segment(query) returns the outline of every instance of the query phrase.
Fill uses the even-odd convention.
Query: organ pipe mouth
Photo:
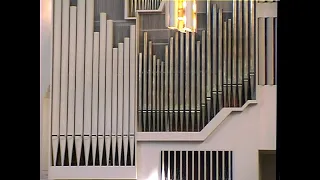
[[[166,11],[167,27],[170,29],[175,29],[181,32],[195,32],[197,27],[197,11],[196,0],[167,0],[166,5]]]

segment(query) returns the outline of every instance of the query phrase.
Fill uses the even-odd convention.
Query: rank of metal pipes
[[[255,1],[235,1],[231,2],[233,7],[231,19],[223,10],[219,5],[212,1],[207,1],[206,6],[206,28],[193,33],[187,32],[180,32],[173,30],[167,30],[167,35],[166,42],[161,41],[164,48],[159,48],[156,34],[150,33],[156,29],[147,29],[153,27],[152,22],[146,25],[142,22],[142,27],[139,52],[144,57],[138,66],[142,68],[139,89],[140,93],[140,104],[139,111],[140,115],[138,120],[140,125],[138,130],[143,132],[147,131],[151,132],[166,131],[201,131],[216,115],[223,107],[240,107],[248,100],[255,98],[255,40],[256,36],[255,29]],[[160,68],[153,65],[153,55],[160,54]],[[137,22],[152,18],[148,13],[140,13]],[[158,99],[153,96],[159,91],[159,107],[155,105]],[[153,76],[158,70],[160,74],[159,77]],[[157,24],[165,24],[159,19]],[[153,79],[156,83],[159,83],[159,87],[153,83]],[[151,14],[154,20],[156,14]],[[204,17],[199,15],[198,19]],[[161,32],[161,28],[157,31]]]
[[[54,0],[54,18],[53,31],[54,35],[53,44],[52,71],[51,132],[52,166],[134,166],[135,136],[135,104],[136,60],[135,25],[129,26],[130,34],[120,42],[118,48],[113,48],[113,20],[107,18],[107,13],[100,13],[100,27],[99,32],[94,32],[94,15],[95,9],[93,0],[78,0],[76,5],[71,5],[69,0]]]
[[[213,179],[220,180],[229,179],[233,179],[232,169],[233,165],[233,151],[161,151],[160,156],[161,166],[161,180],[170,179],[187,179],[192,180],[199,179],[208,180]]]

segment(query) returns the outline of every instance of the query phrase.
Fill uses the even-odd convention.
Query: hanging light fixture
[[[167,0],[166,5],[166,17],[167,27],[170,29],[176,29],[181,32],[195,32],[196,30],[197,23],[196,8],[196,0]]]

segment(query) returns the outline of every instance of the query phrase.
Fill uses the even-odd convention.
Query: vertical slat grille
[[[233,155],[232,151],[161,151],[160,160],[161,158],[161,176],[160,174],[161,180],[175,179],[178,180],[182,179],[195,180],[232,180],[232,167]]]
[[[259,56],[258,63],[259,70],[258,79],[258,84],[261,85],[276,85],[276,30],[276,25],[277,19],[276,17],[272,17],[264,18],[260,17],[262,18],[258,18],[258,58]]]
[[[159,9],[162,0],[125,0],[126,2],[125,1],[127,8],[127,16],[130,17],[135,17],[136,15],[136,11],[139,10],[155,10]]]
[[[139,35],[139,52],[143,54],[143,69],[139,73],[145,75],[139,80],[141,85],[138,87],[143,93],[137,98],[141,106],[138,110],[141,114],[138,120],[138,131],[147,132],[159,132],[163,131],[172,132],[176,131],[181,132],[199,132],[219,113],[222,108],[231,107],[240,107],[250,100],[255,99],[255,40],[256,36],[255,31],[255,7],[256,1],[233,0],[232,3],[233,10],[231,15],[230,11],[225,12],[215,2],[207,1],[207,25],[205,29],[201,29],[194,33],[183,33],[172,30],[168,30],[161,26],[165,20],[160,14],[140,13],[138,20],[141,25]],[[151,106],[152,83],[150,74],[155,72],[150,65],[153,55],[157,55],[161,62],[160,83],[159,89],[161,102],[160,109],[155,106]],[[149,128],[149,125],[160,120],[160,124],[156,124],[154,128]],[[151,17],[158,20],[145,23]],[[159,112],[158,116],[152,115],[148,112]],[[204,15],[198,14],[198,19],[203,17]]]

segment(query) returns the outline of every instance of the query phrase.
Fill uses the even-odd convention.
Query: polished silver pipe
[[[132,0],[130,0],[129,5],[129,12],[130,16],[134,16],[134,12],[135,10],[133,5],[134,1]]]
[[[133,8],[132,14],[133,12],[132,16],[136,16],[135,13],[137,10],[137,1],[133,1],[133,5],[134,3]]]
[[[223,43],[223,83],[222,81],[223,89],[223,105],[224,107],[228,107],[227,96],[228,98],[227,89],[227,77],[228,71],[227,73],[228,68],[227,55],[227,46],[228,41],[227,36],[227,22],[223,22],[223,39],[222,37]]]
[[[165,127],[164,118],[164,95],[165,91],[164,82],[164,69],[165,65],[164,61],[161,61],[160,64],[160,86],[161,84],[160,91],[160,131],[164,131],[164,125]]]
[[[142,6],[141,3],[143,2],[140,0],[138,0],[136,4],[137,4],[137,9],[135,10],[140,10]],[[133,0],[133,1],[134,1],[135,0]]]
[[[172,131],[173,129],[174,121],[173,123],[174,103],[174,98],[173,94],[174,90],[174,77],[173,70],[174,72],[174,67],[173,62],[174,64],[173,53],[174,55],[173,48],[173,37],[170,37],[169,44],[170,51],[169,54],[169,88],[169,110],[168,108],[169,122],[170,126],[169,130]]]
[[[106,36],[107,32],[106,27],[107,29],[106,18],[106,13],[100,13],[100,48],[99,59],[100,57],[99,64],[99,93],[98,104],[99,102],[98,109],[99,114],[98,117],[99,117],[98,124],[98,134],[101,135],[105,135],[105,103],[105,86],[106,80],[105,82],[106,72],[105,74],[106,68]],[[85,36],[80,33],[78,33],[82,27],[77,27],[77,36],[83,37]],[[77,56],[76,62],[77,66],[82,64],[81,60]],[[78,16],[77,18],[78,22],[82,22],[82,24],[85,24],[85,21],[81,19],[83,18]],[[81,46],[82,42],[77,39],[77,49]],[[80,112],[75,112],[76,116],[76,120],[77,119],[77,115],[82,117],[82,113]],[[83,54],[84,49],[83,49],[81,50],[80,50],[79,54]],[[81,67],[76,67],[76,71],[77,70],[81,71]],[[78,14],[79,15],[81,11],[79,8],[77,10]],[[83,97],[83,93],[82,91],[79,95],[79,96]],[[75,124],[81,126],[83,126],[82,125],[76,122]],[[80,89],[82,88],[80,88],[76,86],[76,90]],[[81,1],[81,4],[85,4],[85,2]],[[77,73],[75,77],[80,77]],[[83,107],[80,107],[81,111],[83,110]],[[79,7],[79,3],[80,1],[78,1],[78,7]],[[78,103],[76,101],[76,107]],[[81,12],[84,13],[85,15],[85,12]],[[81,102],[83,102],[82,99]]]
[[[195,124],[196,106],[196,100],[195,102],[196,97],[195,90],[196,86],[195,77],[196,79],[195,66],[196,65],[195,58],[195,51],[196,49],[195,44],[196,40],[195,38],[195,34],[193,31],[191,34],[191,74],[191,94],[190,111],[195,113],[191,113],[191,126],[192,130],[190,131],[195,131]]]
[[[203,112],[201,116],[202,116],[202,123],[204,127],[207,122],[208,122],[206,116],[207,113],[205,112],[207,111],[206,106],[206,73],[207,75],[206,68],[206,61],[205,50],[206,46],[205,43],[206,33],[203,29],[201,36],[201,71],[201,106],[201,112]]]
[[[224,10],[220,9],[218,11],[218,28],[219,26],[218,33],[218,59],[217,63],[218,71],[217,69],[218,79],[218,84],[217,82],[218,88],[217,87],[218,93],[218,103],[219,107],[217,107],[219,112],[221,110],[223,106],[222,97],[222,80],[223,76],[222,72],[223,68],[222,64],[223,62],[223,50],[222,52],[223,45],[222,41],[223,35],[223,20],[222,22],[223,16],[223,11]]]
[[[218,47],[219,49],[218,40],[220,36],[221,35],[218,35],[219,32],[217,28],[219,24],[218,14],[218,9],[216,3],[213,7],[212,24],[212,60],[211,58],[212,63],[210,68],[212,68],[211,73],[212,78],[211,83],[212,81],[212,87],[207,87],[210,88],[211,88],[212,92],[212,109],[210,114],[209,115],[210,120],[212,117],[210,116],[215,116],[217,112],[217,103],[218,105],[217,93],[218,89],[217,88],[217,79],[219,78],[218,69]],[[210,73],[208,70],[208,74]]]
[[[244,97],[244,103],[248,100],[249,86],[249,46],[249,16],[248,1],[244,0],[243,3],[243,42],[243,65],[243,79]]]
[[[152,120],[152,130],[150,131],[155,132],[156,130],[156,62],[157,64],[156,59],[156,55],[153,55],[152,64],[153,67],[151,73],[152,71],[152,83],[151,81],[152,85],[152,112],[151,116]]]
[[[237,55],[238,59],[238,99],[239,99],[238,103],[240,107],[241,107],[243,103],[242,97],[243,85],[242,87],[243,81],[243,62],[242,64],[243,58],[243,46],[242,48],[243,42],[243,28],[242,24],[243,18],[242,13],[243,15],[243,9],[242,5],[243,1],[242,0],[238,0],[238,10],[237,14],[238,28],[238,57]]]
[[[117,133],[117,129],[118,113],[118,75],[118,48],[113,48],[113,52],[112,54],[113,58],[112,73],[113,71],[112,88],[112,123],[111,121],[112,129],[111,127],[112,133],[111,133],[114,137]],[[98,125],[99,127],[99,122]],[[102,157],[101,160],[102,162]]]
[[[212,29],[211,24],[213,20],[211,17],[211,12],[212,8],[211,3],[210,1],[207,1],[207,20],[206,45],[207,50],[206,51],[206,67],[207,65],[206,74],[206,112],[205,117],[207,117],[207,121],[210,121],[212,112],[211,114],[212,104],[213,102],[211,97],[212,91],[212,80],[215,79],[211,76],[215,73],[212,73],[212,67],[211,50],[211,33]],[[214,44],[212,47],[215,47]]]
[[[142,90],[143,86],[142,88],[143,82],[143,68],[142,70],[143,64],[142,53],[139,53],[138,58],[139,77],[138,85],[139,91],[139,95],[138,99],[139,109],[138,107],[139,111],[138,126],[138,130],[141,131],[142,131],[142,123],[143,115],[142,117],[143,113],[143,101],[142,96],[143,98]]]
[[[124,42],[123,61],[123,93],[122,91],[123,97],[123,122],[122,127],[123,125],[123,131],[122,129],[123,136],[130,135],[130,110],[134,108],[133,106],[131,109],[130,105],[132,100],[130,98],[130,90],[132,90],[134,86],[133,81],[134,83],[134,80],[130,81],[131,76],[129,75],[132,73],[133,69],[130,67],[134,66],[130,61],[130,49],[134,49],[133,48],[129,46],[132,45],[131,38],[124,37]],[[110,100],[112,96],[110,92]],[[110,67],[110,70],[112,70],[112,67]],[[111,102],[110,104],[110,110],[111,108]],[[112,66],[112,61],[110,63]],[[109,46],[112,47],[112,46],[113,45]],[[111,36],[113,35],[108,35]]]
[[[138,55],[137,46],[138,42],[136,40],[136,25],[130,25],[130,47],[129,51],[130,57],[129,59],[130,63],[129,68],[130,66],[129,72],[130,76],[129,81],[130,81],[129,86],[130,87],[129,94],[130,99],[129,102],[129,131],[129,135],[133,136],[132,137],[132,138],[125,139],[124,141],[129,143],[130,142],[134,139],[134,135],[136,131],[138,115],[137,116],[138,109],[138,105],[137,107],[139,95],[138,94],[138,87],[140,86],[137,86],[138,82],[137,74],[138,66]],[[125,162],[127,162],[126,159],[125,157]],[[133,159],[133,157],[130,158]]]
[[[190,61],[189,59],[190,41],[189,37],[190,33],[188,32],[186,32],[185,50],[185,55],[186,59],[185,64],[185,83],[185,111],[189,111],[187,112],[186,113],[186,130],[189,131],[189,125],[190,107]]]
[[[233,16],[232,23],[233,21],[232,34],[233,41],[232,44],[233,49],[232,56],[233,61],[232,64],[233,68],[232,79],[232,100],[232,106],[235,107],[237,106],[238,99],[237,98],[237,79],[237,47],[238,49],[237,42],[237,5],[237,0],[233,0]]]
[[[175,39],[175,45],[174,50],[175,48],[174,57],[175,55],[174,66],[175,70],[174,71],[174,91],[174,104],[175,118],[174,116],[175,122],[175,127],[177,132],[179,128],[178,129],[179,123],[178,125],[179,119],[179,39],[179,35],[178,31],[176,31],[174,41]]]
[[[180,119],[181,129],[183,132],[184,124],[184,114],[185,116],[184,108],[185,104],[184,97],[184,92],[185,88],[184,83],[185,83],[184,68],[185,64],[184,55],[184,33],[180,32],[180,94],[179,111]]]
[[[65,141],[67,133],[67,128],[68,120],[67,122],[68,110],[67,112],[68,106],[67,102],[68,96],[68,76],[69,54],[69,28],[70,24],[69,22],[71,18],[69,17],[70,11],[70,1],[62,1],[62,13],[61,46],[60,83],[60,118],[60,143],[67,144],[62,141]],[[85,73],[84,95],[86,95],[84,98],[84,115],[84,135],[91,135],[91,127],[92,121],[91,117],[92,95],[92,67],[93,45],[93,28],[85,25],[86,31],[86,41],[85,45],[86,49],[85,54],[85,69],[89,69]],[[92,3],[87,3],[86,10],[86,18],[89,22],[93,20],[93,15],[92,11],[93,7]],[[65,149],[63,145],[61,147],[61,163],[64,167],[64,159]]]
[[[169,91],[169,84],[168,79],[169,81],[169,75],[168,77],[169,72],[168,51],[168,47],[166,44],[165,49],[165,64],[164,71],[165,75],[164,80],[164,98],[165,100],[164,104],[164,108],[165,112],[164,113],[165,127],[165,131],[169,131],[169,126],[168,117],[169,111],[168,113],[169,105],[168,107],[169,103],[168,99],[169,95],[168,93]]]
[[[198,132],[201,131],[200,126],[200,119],[201,113],[200,115],[201,107],[201,61],[200,50],[201,46],[200,41],[197,41],[196,44],[196,72],[195,70],[196,76],[196,108],[197,114],[196,118],[197,120],[197,125],[198,129],[197,130]]]
[[[60,136],[60,116],[59,118],[60,110],[60,96],[61,82],[60,78],[61,74],[61,61],[62,31],[62,0],[57,0],[52,3],[54,7],[53,12],[54,19],[53,17],[53,35],[52,39],[53,43],[51,66],[52,66],[51,79],[52,84],[50,88],[51,97],[50,106],[51,120],[50,118],[51,128],[51,143],[50,147],[52,146],[51,154],[53,157],[53,161],[51,165],[56,166],[58,161],[57,159],[58,153],[58,147]],[[75,101],[76,103],[75,112],[83,114],[79,109],[84,109],[83,108],[83,101],[84,100],[80,99],[81,104],[79,102],[79,92],[78,88],[75,92],[76,96]],[[81,133],[82,129],[77,124],[80,124],[82,128],[82,120],[83,116],[82,115],[80,119],[76,114],[75,125],[75,129],[76,135],[82,135]],[[79,80],[82,76],[79,72],[82,68],[78,70],[79,64],[76,67],[76,86],[80,89],[84,88],[79,85]],[[79,57],[80,62],[84,63],[83,57],[80,58],[78,54],[79,48],[81,50],[84,43],[76,49],[76,54],[77,60]],[[80,22],[81,27],[84,28],[83,23]],[[77,15],[83,18],[85,18],[81,15]],[[77,32],[81,31],[77,28]],[[77,40],[81,39],[77,36]],[[77,27],[79,27],[78,21]],[[82,54],[84,54],[83,51],[82,49]],[[80,34],[84,34],[83,32]],[[78,106],[80,104],[80,108]]]
[[[161,63],[160,59],[157,59],[156,62],[157,62],[156,69],[156,82],[157,86],[156,91],[156,103],[157,101],[156,106],[157,106],[156,110],[157,118],[156,117],[157,122],[156,125],[157,123],[156,131],[159,132],[160,130],[160,109],[161,105],[160,100],[160,96],[161,92],[160,94],[161,89],[160,84],[160,78],[161,74],[160,69]]]
[[[123,107],[124,101],[123,103],[124,88],[123,90],[124,82],[124,43],[118,43],[118,70],[117,89],[117,99],[118,103],[117,114],[117,128],[116,135],[121,136],[122,136],[123,128],[123,119],[124,115],[123,110],[124,105]]]
[[[212,85],[212,81],[214,84],[215,78],[211,76],[213,75],[211,74],[215,74],[212,70],[211,50],[211,23],[216,23],[215,15],[214,15],[216,12],[216,3],[213,8],[214,14],[213,12],[213,17],[211,20],[211,2],[209,1],[207,1],[207,34],[206,32],[207,38],[206,36],[207,42],[206,40],[207,47],[206,45],[207,51],[207,55],[206,53],[207,61],[207,88],[206,93],[207,93],[206,97],[208,98],[211,97]],[[214,35],[216,34],[215,31],[216,26],[213,25],[213,30],[212,30]],[[212,41],[213,43],[213,50],[216,46],[215,41]],[[215,54],[215,52],[212,53]],[[212,36],[214,37],[216,36]]]
[[[232,46],[232,35],[231,31],[232,23],[231,19],[228,19],[227,23],[228,29],[228,45],[227,49],[228,59],[227,58],[228,66],[228,98],[228,107],[231,107],[232,105],[232,85],[231,87],[232,81],[232,50],[231,52]]]
[[[255,90],[256,84],[255,77],[256,79],[255,64],[256,47],[255,40],[256,33],[255,26],[256,28],[255,10],[256,3],[254,0],[250,0],[249,3],[249,9],[250,13],[249,20],[250,24],[249,28],[250,32],[249,36],[250,38],[249,43],[250,41],[249,48],[250,52],[249,50],[250,66],[249,64],[250,72],[250,85],[251,99],[255,99]]]
[[[144,10],[146,9],[146,5],[145,1],[147,0],[140,0],[142,1],[141,4],[141,9]]]
[[[151,129],[152,112],[153,109],[152,108],[152,76],[153,61],[152,58],[152,41],[149,41],[148,46],[148,91],[147,89],[148,95],[148,113],[147,111],[148,117],[148,121],[147,119],[148,127],[148,131],[152,130]]]
[[[143,127],[142,131],[146,131],[146,125],[148,109],[147,104],[147,86],[147,74],[148,68],[147,63],[148,65],[147,52],[147,32],[144,32],[143,56],[143,110],[146,110],[146,113],[143,113]]]

